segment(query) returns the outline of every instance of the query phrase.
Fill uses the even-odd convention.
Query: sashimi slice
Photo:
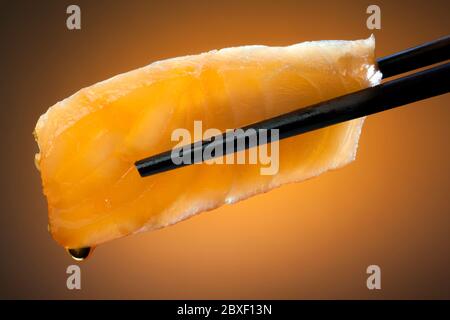
[[[203,129],[214,128],[221,130],[237,128],[312,104],[378,84],[381,79],[374,57],[374,37],[363,40],[307,42],[284,47],[248,46],[216,50],[201,54],[164,60],[87,87],[51,107],[37,122],[35,136],[40,150],[36,157],[36,163],[41,173],[43,189],[48,201],[49,225],[51,234],[58,243],[67,248],[92,247],[102,243],[141,231],[157,229],[178,222],[200,212],[238,201],[287,183],[301,181],[342,166],[355,159],[363,119],[357,119],[284,140],[279,142],[279,172],[274,175],[261,175],[261,164],[194,165],[144,178],[140,177],[134,166],[136,160],[171,149],[178,142],[170,140],[174,129],[185,128],[193,134],[194,121],[202,120]]]

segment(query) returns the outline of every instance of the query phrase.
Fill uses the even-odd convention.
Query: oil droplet
[[[82,261],[89,257],[93,250],[93,248],[89,247],[84,247],[80,248],[68,248],[67,251],[72,258],[77,261]]]

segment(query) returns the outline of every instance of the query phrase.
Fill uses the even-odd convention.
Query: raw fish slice
[[[51,107],[38,121],[34,132],[40,151],[36,156],[36,164],[40,169],[44,192],[48,201],[50,231],[56,241],[66,248],[77,248],[93,246],[137,232],[164,227],[203,211],[213,209],[226,203],[232,203],[287,183],[301,181],[354,161],[363,120],[358,119],[281,141],[279,145],[279,172],[275,175],[260,175],[260,169],[265,165],[211,165],[203,164],[190,166],[144,178],[140,177],[133,164],[137,160],[172,148],[177,142],[171,140],[171,132],[180,127],[193,131],[194,120],[202,120],[203,129],[214,128],[223,130],[240,127],[328,99],[378,84],[382,76],[377,70],[374,55],[374,37],[363,40],[307,42],[285,47],[249,46],[231,48],[156,62],[144,67],[112,78],[83,89]]]

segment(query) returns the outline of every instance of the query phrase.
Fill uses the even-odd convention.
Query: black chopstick
[[[376,113],[449,92],[450,88],[450,62],[442,65],[376,86],[359,91],[311,106],[304,108],[242,128],[244,132],[251,127],[256,130],[263,129],[279,129],[279,140],[346,121]],[[187,148],[180,150],[184,157],[190,157],[192,163],[201,162],[208,159],[203,157],[194,157],[195,154],[202,155],[205,148],[212,150],[217,143],[225,147],[228,142],[235,146],[233,153],[255,146],[250,145],[250,141],[257,141],[257,139],[250,139],[248,135],[244,136],[238,134],[232,135],[223,133],[221,139],[214,137],[210,140],[192,144]],[[139,174],[143,177],[189,165],[185,163],[174,164],[171,157],[172,150],[135,162]],[[246,143],[242,144],[235,143],[241,139]],[[269,134],[267,143],[271,142]],[[240,150],[237,146],[244,146]],[[224,155],[227,149],[224,147]]]
[[[437,63],[450,59],[450,36],[446,36],[439,39],[390,55],[377,60],[379,70],[382,72],[384,79],[393,76]]]
[[[209,140],[195,143],[179,149],[184,158],[191,158],[190,163],[175,164],[172,159],[172,150],[137,161],[135,165],[140,175],[144,177],[182,167],[187,165],[204,161],[209,159],[203,157],[205,149],[213,150],[217,144],[221,144],[225,155],[229,150],[224,146],[228,144],[234,146],[232,152],[236,152],[253,147],[250,141],[256,141],[257,145],[261,143],[271,143],[269,134],[267,141],[261,142],[257,139],[250,139],[248,129],[254,128],[255,135],[261,129],[279,129],[279,140],[346,121],[369,115],[442,94],[448,93],[450,89],[450,62],[408,76],[320,103],[250,125],[238,130],[232,135],[224,133],[219,137],[214,137]],[[390,76],[425,66],[424,62],[435,63],[449,59],[449,41],[448,37],[418,47],[418,53],[412,49],[405,50],[414,58],[408,58],[408,54],[401,53],[380,59],[381,66]],[[439,59],[431,58],[430,50],[437,47]],[[407,67],[404,62],[409,60],[412,67]],[[396,68],[395,61],[401,66]],[[235,143],[241,140],[245,143]],[[242,136],[243,130],[247,135]],[[393,69],[389,73],[389,68]]]

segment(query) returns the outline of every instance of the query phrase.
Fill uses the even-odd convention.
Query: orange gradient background
[[[356,161],[348,166],[303,183],[288,185],[268,193],[200,215],[166,229],[121,239],[99,247],[88,261],[82,263],[82,291],[69,291],[66,287],[66,267],[74,263],[47,233],[47,208],[33,160],[36,147],[32,135],[37,118],[51,105],[83,87],[160,59],[201,52],[217,48],[250,44],[285,45],[309,40],[365,38],[372,33],[366,26],[368,1],[257,1],[0,1],[1,67],[1,202],[0,229],[2,257],[0,267],[0,298],[116,298],[181,299],[244,298],[249,299],[352,298],[450,298],[450,203],[449,94],[370,117],[366,120]],[[378,57],[449,34],[449,1],[377,1],[382,11],[382,29],[375,31]],[[66,7],[70,4],[79,4],[82,12],[82,31],[68,31],[65,25]],[[369,291],[366,287],[366,267],[372,264],[380,265],[382,272],[382,291]]]

